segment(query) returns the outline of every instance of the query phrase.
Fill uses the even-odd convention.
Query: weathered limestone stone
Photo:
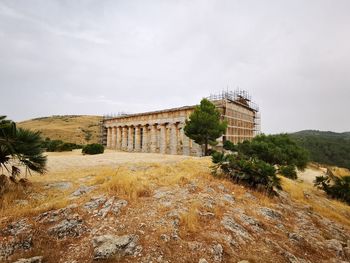
[[[184,131],[184,127],[183,126],[180,130],[181,137],[182,143],[183,156],[184,155],[190,155],[190,139],[185,135]]]
[[[116,148],[116,127],[112,127],[112,133],[111,144],[111,148],[114,149]]]
[[[150,144],[150,152],[155,153],[156,151],[157,141],[156,126],[154,125],[151,126],[150,135],[151,139]]]
[[[133,151],[133,139],[134,131],[134,127],[128,127],[128,145],[127,147],[128,151],[131,151],[129,152]]]
[[[113,258],[120,259],[120,258],[128,255],[132,255],[136,252],[141,249],[137,246],[138,236],[134,235],[115,236],[111,235],[104,235],[102,236],[98,236],[93,238],[92,243],[93,241],[94,253],[94,259],[97,260]]]
[[[149,150],[149,130],[148,126],[144,126],[142,129],[142,152],[148,152]]]
[[[111,146],[111,141],[112,133],[111,132],[112,128],[110,126],[107,130],[107,148],[110,148]]]
[[[41,263],[43,258],[42,256],[35,256],[37,257],[27,258],[23,258],[19,259],[13,263]]]
[[[140,140],[141,142],[140,133],[140,128],[141,127],[137,126],[135,128],[135,151],[139,152],[141,149]]]
[[[164,125],[160,125],[160,152],[161,154],[165,154],[166,152],[166,126]]]
[[[117,127],[116,140],[116,149],[119,149],[117,150],[121,149],[122,145],[121,146],[122,142],[121,138],[122,136],[122,129],[121,127]]]
[[[177,127],[176,123],[172,123],[174,124],[171,124],[170,133],[170,154],[177,154],[177,145],[178,141],[177,136]]]

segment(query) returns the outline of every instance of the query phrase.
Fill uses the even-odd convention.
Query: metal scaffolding
[[[248,107],[254,111],[258,113],[259,109],[258,105],[251,100],[251,96],[247,91],[239,89],[234,90],[236,91],[223,91],[220,93],[216,94],[212,94],[206,98],[212,101],[223,100],[225,100],[243,105],[242,106]]]
[[[228,122],[228,127],[224,136],[224,140],[229,140],[234,143],[241,142],[245,140],[249,140],[260,133],[260,126],[261,120],[258,105],[252,101],[252,97],[248,92],[243,90],[238,89],[234,91],[223,91],[217,94],[212,94],[207,98],[215,104],[221,110],[222,118]],[[233,106],[234,104],[239,106],[243,109],[248,110],[248,113],[241,110]]]

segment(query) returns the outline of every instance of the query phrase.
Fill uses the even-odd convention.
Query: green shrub
[[[212,158],[212,162],[215,164],[217,164],[223,161],[225,154],[220,152],[214,151],[216,152],[214,152],[211,154]]]
[[[287,166],[283,166],[279,167],[279,173],[282,175],[291,179],[297,179],[297,174],[296,169],[294,165],[285,165]]]
[[[237,151],[237,148],[235,144],[228,140],[225,140],[223,144],[223,147],[225,150],[234,151],[232,152]]]
[[[320,188],[321,189],[327,193],[330,197],[343,201],[350,205],[350,176],[339,177],[335,176],[330,173],[329,173],[325,176],[317,176],[314,183],[316,187]]]
[[[208,149],[207,152],[208,155],[211,156],[215,153],[218,152],[214,149]]]
[[[46,150],[48,152],[53,152],[57,151],[58,147],[62,144],[63,144],[63,141],[59,140],[52,140],[48,139],[50,140],[45,140],[44,144],[43,145],[43,146]]]
[[[212,156],[212,161],[216,164],[213,168],[213,172],[216,176],[219,171],[236,183],[240,183],[255,189],[264,190],[270,193],[274,193],[274,188],[281,189],[280,180],[276,175],[276,171],[273,165],[271,165],[261,160],[247,157],[243,155],[239,154],[225,154],[217,153]]]
[[[81,149],[82,147],[83,146],[73,143],[68,143],[64,142],[61,140],[51,140],[48,138],[47,137],[43,143],[42,142],[42,147],[46,149],[47,152],[58,152],[67,151],[71,151],[74,149]]]
[[[99,154],[104,152],[104,146],[100,144],[89,144],[85,146],[84,146],[82,150],[82,153],[85,154],[91,154],[89,155],[95,154]]]
[[[75,149],[80,149],[83,147],[80,145],[78,145],[74,143],[62,143],[62,144],[58,146],[57,151],[71,151]]]

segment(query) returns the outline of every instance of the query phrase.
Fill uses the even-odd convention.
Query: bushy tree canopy
[[[221,121],[220,117],[220,113],[217,109],[215,105],[206,99],[201,99],[200,105],[196,106],[194,112],[190,115],[189,120],[186,120],[186,124],[184,129],[185,135],[194,140],[198,145],[204,145],[205,151],[205,155],[209,154],[208,153],[208,144],[215,144],[217,138],[223,135],[227,127],[227,123],[225,121]]]
[[[239,152],[245,155],[257,158],[273,165],[281,165],[279,166],[293,165],[303,170],[306,166],[308,161],[308,152],[302,148],[293,140],[286,134],[279,134],[277,135],[260,135],[255,137],[250,141],[245,141],[237,145],[238,152]]]
[[[225,150],[233,151],[237,151],[237,148],[235,144],[228,140],[226,140],[225,142],[224,140],[223,147]]]
[[[10,120],[6,120],[6,116],[0,116],[0,166],[11,172],[12,176],[14,177],[20,173],[20,166],[23,165],[26,169],[26,171],[34,171],[40,173],[44,173],[46,168],[46,156],[43,155],[44,150],[42,147],[42,140],[39,132],[34,132],[26,129],[16,128],[16,124]]]

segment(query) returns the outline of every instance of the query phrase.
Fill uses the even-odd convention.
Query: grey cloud
[[[16,120],[55,114],[102,114],[122,111],[137,112],[194,104],[203,97],[227,88],[234,89],[238,86],[249,91],[261,109],[263,131],[268,133],[312,129],[343,131],[350,130],[348,118],[348,101],[350,97],[350,77],[348,73],[350,66],[350,18],[348,14],[350,2],[345,0],[297,1],[221,1],[207,0],[132,1],[84,0],[80,1],[38,0],[1,0],[0,5],[0,87],[1,95],[0,112]]]

